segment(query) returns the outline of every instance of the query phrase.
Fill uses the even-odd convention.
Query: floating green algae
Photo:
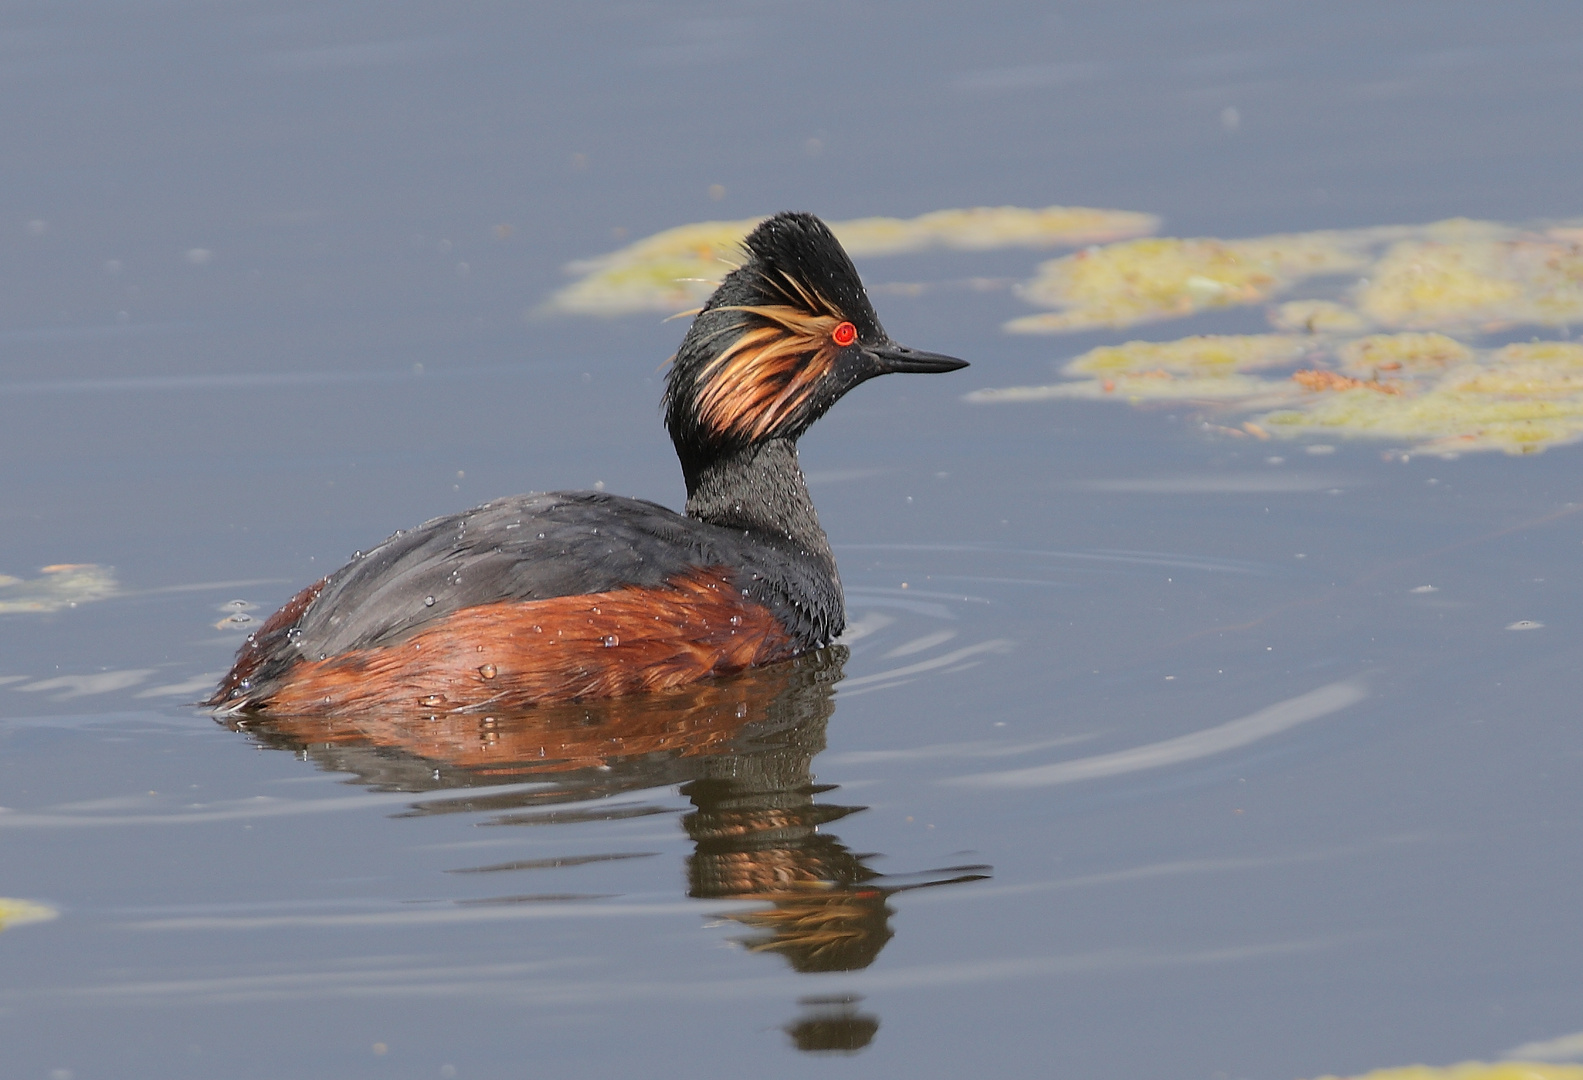
[[[43,904],[21,899],[0,897],[0,930],[23,924],[50,920],[57,917],[58,913],[55,909]]]
[[[1527,228],[1459,219],[1420,226],[1308,233],[1240,240],[1153,238],[1114,243],[1046,262],[1019,295],[1054,311],[1014,319],[1005,327],[1012,332],[1055,332],[1136,325],[1234,305],[1262,304],[1275,334],[1185,338],[1166,342],[1132,342],[1089,350],[1064,366],[1065,383],[977,390],[967,400],[986,403],[1065,398],[1197,402],[1215,411],[1244,413],[1241,427],[1221,429],[1267,437],[1335,439],[1350,436],[1391,440],[1403,451],[1444,455],[1493,450],[1520,455],[1583,439],[1583,346],[1566,341],[1535,341],[1497,347],[1480,344],[1488,335],[1521,326],[1564,328],[1583,319],[1583,229],[1570,225]],[[1307,282],[1329,295],[1286,299]]]
[[[1439,374],[1451,367],[1467,363],[1473,359],[1473,351],[1461,342],[1440,333],[1397,333],[1393,334],[1374,334],[1346,341],[1336,349],[1336,356],[1342,370],[1352,377],[1373,379],[1388,378],[1412,378]]]
[[[1391,246],[1356,293],[1358,311],[1383,326],[1430,328],[1464,327],[1476,330],[1491,330],[1516,325],[1560,326],[1583,319],[1583,247],[1565,231],[1549,236],[1519,236],[1494,228],[1473,229],[1474,223],[1466,223],[1470,236],[1407,241]]]
[[[1551,341],[1512,344],[1496,349],[1480,349],[1439,333],[1406,332],[1332,341],[1292,335],[1196,336],[1169,342],[1136,342],[1092,349],[1068,363],[1062,371],[1076,378],[1051,385],[978,390],[966,396],[977,404],[1068,398],[1199,402],[1255,414],[1250,421],[1259,434],[1289,438],[1358,435],[1395,440],[1416,452],[1449,455],[1488,449],[1520,454],[1583,439],[1583,344]],[[1284,375],[1256,374],[1278,366],[1297,367]]]
[[[702,302],[740,259],[740,244],[760,219],[695,223],[666,230],[604,256],[571,264],[568,268],[578,279],[552,296],[547,309],[560,313],[611,316],[647,311],[670,313]],[[909,219],[874,217],[831,223],[832,229],[851,255],[862,257],[900,254],[935,249],[977,251],[1011,247],[1059,247],[1100,243],[1151,233],[1160,222],[1154,215],[1125,211],[1053,206],[1040,209],[993,207],[940,210]]]
[[[1041,264],[1035,277],[1019,289],[1019,295],[1031,303],[1060,310],[1010,320],[1005,329],[1019,333],[1057,333],[1108,327],[1115,328],[1189,315],[1212,308],[1261,303],[1301,281],[1316,276],[1363,271],[1369,264],[1367,246],[1377,236],[1373,231],[1356,233],[1324,232],[1228,241],[1209,238],[1144,238],[1092,248]]]
[[[1017,292],[1030,304],[1054,310],[1010,320],[1005,329],[1019,333],[1059,333],[1102,328],[1120,328],[1190,315],[1214,308],[1267,303],[1314,279],[1343,276],[1350,281],[1342,296],[1296,299],[1282,303],[1271,316],[1277,328],[1313,332],[1359,332],[1371,328],[1489,330],[1518,325],[1563,326],[1583,318],[1583,230],[1572,224],[1533,229],[1457,218],[1427,225],[1322,231],[1240,239],[1151,237],[1107,244],[1045,262]]]
[[[0,613],[36,612],[47,613],[112,596],[118,591],[112,568],[93,564],[58,564],[41,568],[41,577],[29,580],[0,574]]]
[[[1310,351],[1310,343],[1297,335],[1196,336],[1162,343],[1140,341],[1093,349],[1065,365],[1065,374],[1088,377],[1054,385],[980,390],[967,395],[967,400],[982,403],[1070,398],[1118,398],[1131,401],[1184,399],[1244,402],[1263,399],[1268,406],[1295,397],[1301,389],[1279,381],[1245,374],[1254,370],[1292,364]]]
[[[1521,454],[1583,439],[1583,345],[1559,341],[1509,345],[1496,350],[1472,351],[1467,362],[1449,364],[1438,377],[1363,382],[1316,394],[1300,407],[1270,412],[1257,421],[1274,436],[1362,434],[1394,439],[1420,452],[1447,455],[1487,449]]]
[[[1504,1061],[1492,1063],[1468,1062],[1442,1067],[1418,1065],[1377,1070],[1349,1079],[1354,1080],[1583,1080],[1583,1065],[1520,1061]],[[1342,1080],[1338,1077],[1327,1076],[1318,1080]]]
[[[1280,304],[1271,309],[1269,319],[1272,326],[1279,330],[1307,333],[1361,333],[1369,326],[1361,315],[1344,305],[1328,300],[1296,300]]]

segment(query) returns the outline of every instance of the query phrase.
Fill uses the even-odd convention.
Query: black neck
[[[787,540],[829,566],[833,576],[834,561],[828,540],[820,525],[798,461],[795,443],[781,438],[729,452],[689,473],[686,512],[691,518],[726,527],[751,530]]]

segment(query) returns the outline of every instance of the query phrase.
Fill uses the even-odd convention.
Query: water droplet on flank
[[[433,694],[422,697],[417,702],[422,706],[429,707],[438,706],[444,702],[444,696],[437,694]]]
[[[427,607],[431,607],[435,604],[436,600],[433,595],[427,595],[424,600],[424,605]]]
[[[742,622],[740,615],[732,615],[729,620],[730,625],[735,626],[739,626]]]
[[[497,669],[495,665],[486,663],[478,668],[479,673],[483,678],[487,680],[496,678],[497,673]]]
[[[608,635],[602,638],[602,644],[606,647],[614,647],[620,645],[620,640],[618,636],[614,635]]]
[[[537,535],[537,539],[542,540],[546,539],[546,534],[540,531]]]

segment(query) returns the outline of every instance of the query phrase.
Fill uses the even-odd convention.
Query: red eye
[[[857,340],[858,332],[855,326],[851,322],[843,321],[832,330],[832,340],[839,346],[844,347],[849,346]]]

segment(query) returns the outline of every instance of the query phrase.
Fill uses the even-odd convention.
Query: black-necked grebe
[[[796,441],[841,395],[874,376],[891,372],[946,372],[966,366],[964,360],[900,347],[882,329],[851,260],[823,222],[808,213],[782,213],[761,223],[745,240],[746,262],[728,275],[693,321],[668,374],[663,410],[688,486],[685,516],[649,502],[591,491],[507,497],[400,533],[298,594],[248,639],[208,705],[283,714],[491,710],[668,688],[795,656],[828,643],[845,628],[844,601],[834,559],[798,465]]]

